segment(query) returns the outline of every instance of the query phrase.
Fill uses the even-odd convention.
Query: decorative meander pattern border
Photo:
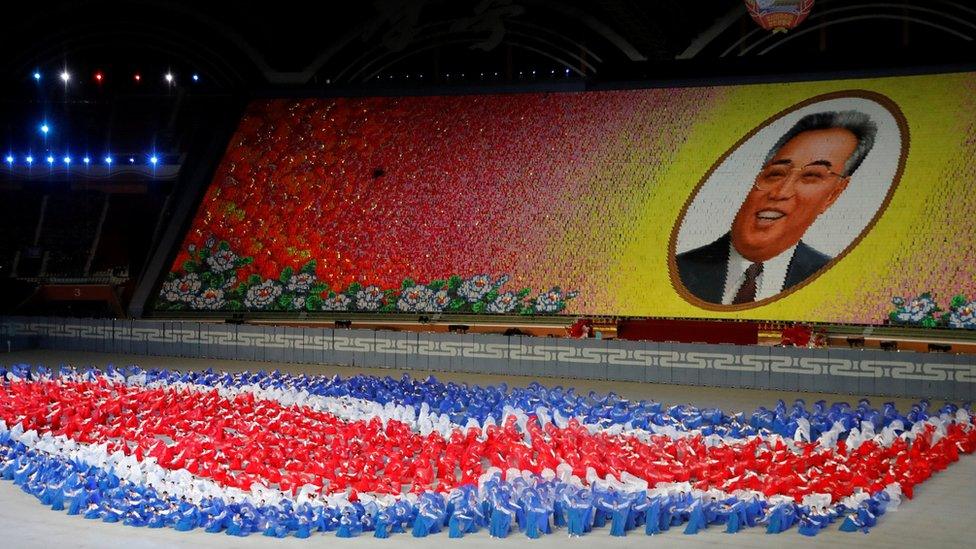
[[[128,321],[65,319],[34,319],[14,317],[0,321],[0,336],[30,342],[30,346],[44,348],[307,363],[334,363],[371,367],[490,373],[763,388],[969,399],[976,397],[976,356],[838,349],[825,350],[745,346],[560,339],[521,336],[471,335],[237,325],[173,321]]]

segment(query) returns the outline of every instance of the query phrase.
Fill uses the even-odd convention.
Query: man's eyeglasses
[[[795,168],[787,164],[776,164],[765,167],[756,178],[755,187],[761,190],[767,190],[781,184],[786,183],[795,173],[797,184],[815,186],[821,184],[834,177],[845,178],[846,176],[832,171],[824,165],[816,164]]]

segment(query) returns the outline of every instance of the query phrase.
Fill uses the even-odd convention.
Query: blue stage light
[[[195,82],[199,81],[199,75],[197,74],[193,74],[192,76],[192,80]]]
[[[39,129],[40,129],[41,133],[45,134],[45,135],[49,133],[50,129],[49,125],[45,122],[46,123],[42,123],[42,124]]]
[[[40,81],[41,77],[41,75],[40,73],[35,71],[33,74],[33,77],[35,81]]]
[[[8,164],[12,164],[14,162],[14,158],[12,155],[8,154],[5,159]]]
[[[54,157],[50,155],[46,157],[46,160],[48,164],[53,164],[54,162]]]
[[[107,156],[104,158],[104,162],[109,165],[111,165],[113,161],[113,159],[111,156]]]
[[[83,159],[83,163],[87,164],[86,165],[90,163],[90,158],[87,156],[86,155]]]
[[[71,157],[66,155],[66,156],[63,157],[63,162],[67,165],[71,163]]]
[[[135,162],[135,158],[133,157],[129,157],[129,163],[131,164]]]
[[[158,162],[158,158],[156,155],[152,155],[149,160],[151,164],[156,165]]]
[[[28,165],[32,165],[32,164],[34,160],[32,156],[28,155],[25,159],[25,160]]]

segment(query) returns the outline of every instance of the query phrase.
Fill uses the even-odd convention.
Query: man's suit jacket
[[[683,285],[691,294],[706,302],[721,304],[725,286],[731,241],[730,232],[709,244],[677,255],[676,260],[680,278]],[[827,264],[833,258],[820,252],[800,241],[797,245],[787,270],[783,291],[803,281]]]

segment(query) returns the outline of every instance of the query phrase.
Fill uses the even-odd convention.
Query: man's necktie
[[[745,278],[734,298],[732,304],[750,303],[755,301],[757,290],[757,278],[763,273],[763,263],[752,263],[745,271]]]

